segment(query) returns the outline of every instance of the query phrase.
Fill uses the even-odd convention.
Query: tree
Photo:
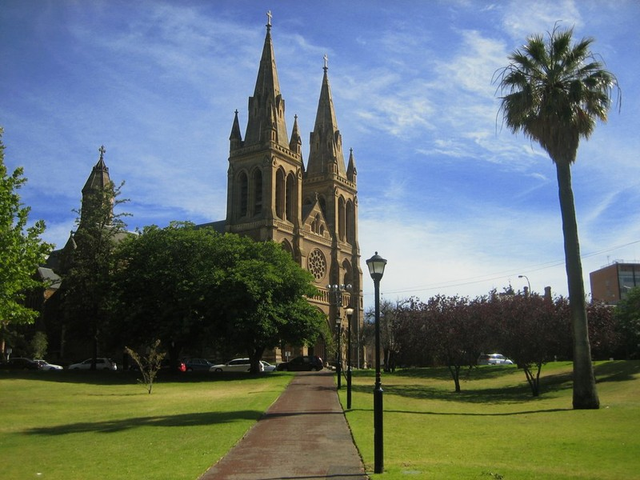
[[[130,348],[125,346],[125,353],[131,357],[137,365],[143,377],[139,382],[144,385],[148,392],[148,394],[152,394],[153,385],[156,377],[161,367],[162,361],[166,354],[157,350],[160,344],[160,340],[155,340],[146,350],[146,355],[140,355]]]
[[[514,133],[520,132],[540,144],[549,155],[556,166],[564,239],[565,259],[572,318],[574,382],[573,387],[573,409],[598,409],[599,404],[592,364],[587,322],[586,305],[575,208],[571,180],[571,165],[576,159],[580,137],[588,138],[595,129],[596,120],[606,121],[613,88],[618,86],[615,76],[603,68],[590,49],[593,39],[587,37],[572,45],[572,29],[562,31],[556,27],[548,35],[548,43],[541,34],[528,37],[526,45],[509,56],[510,64],[498,73],[499,89],[507,95],[500,97],[504,123]]]
[[[259,372],[258,363],[265,349],[274,348],[283,342],[297,345],[314,342],[319,334],[325,334],[325,317],[305,299],[315,294],[311,275],[299,267],[277,243],[257,241],[231,234],[222,235],[209,228],[197,228],[187,223],[173,223],[164,229],[154,226],[146,227],[140,235],[128,239],[122,243],[116,255],[117,269],[113,278],[119,325],[114,335],[130,342],[146,342],[158,337],[168,347],[172,361],[177,359],[180,350],[186,346],[225,344],[239,351],[245,351],[252,360],[252,371]]]
[[[90,341],[93,348],[93,361],[91,369],[95,369],[95,361],[99,354],[99,349],[103,331],[109,318],[110,278],[113,267],[113,254],[116,246],[126,235],[126,225],[122,219],[127,213],[114,214],[114,207],[129,200],[119,198],[123,184],[117,187],[110,180],[105,186],[83,191],[83,202],[76,221],[78,227],[72,238],[72,242],[75,247],[72,251],[68,252],[63,277],[65,322],[79,341]]]
[[[42,264],[52,247],[40,238],[45,229],[45,224],[41,220],[28,227],[28,217],[31,209],[21,203],[18,191],[27,181],[23,176],[23,168],[16,168],[10,176],[4,163],[4,146],[2,142],[3,129],[0,127],[0,352],[4,351],[5,328],[11,324],[33,323],[38,316],[38,312],[25,306],[24,299],[28,291],[43,284],[33,278],[38,266]]]
[[[625,349],[627,358],[637,358],[640,354],[640,287],[635,287],[627,292],[626,296],[616,305],[614,313],[618,323],[622,342]]]
[[[502,352],[515,362],[524,372],[533,396],[537,397],[540,393],[540,374],[543,365],[553,359],[561,349],[565,335],[566,318],[563,314],[563,298],[555,302],[535,294],[530,295],[515,295],[495,301],[500,312],[499,317],[500,342],[502,346]]]

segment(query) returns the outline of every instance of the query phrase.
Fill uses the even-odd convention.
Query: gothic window
[[[346,227],[347,241],[351,244],[355,244],[355,208],[353,200],[348,200],[346,208]]]
[[[326,201],[324,196],[320,196],[319,199],[319,203],[323,214],[326,220],[328,218],[327,216]]]
[[[344,197],[340,196],[338,203],[338,237],[341,241],[345,241],[346,225],[346,209]]]
[[[254,201],[254,215],[259,215],[262,211],[262,173],[260,169],[256,169],[253,174],[253,179]]]
[[[343,274],[343,284],[346,285],[352,285],[354,284],[351,265],[349,261],[345,259],[342,264]]]
[[[285,183],[284,172],[281,168],[276,173],[276,214],[278,218],[285,219]]]
[[[293,174],[288,174],[286,182],[286,219],[293,223],[296,215],[297,196],[296,193],[295,179]]]
[[[317,281],[322,280],[326,274],[327,268],[326,260],[324,254],[318,249],[314,249],[309,256],[307,260],[307,267]]]
[[[246,172],[241,172],[239,176],[239,196],[240,194],[239,203],[240,208],[239,212],[239,216],[242,217],[246,216],[247,212],[248,200],[248,180]]]

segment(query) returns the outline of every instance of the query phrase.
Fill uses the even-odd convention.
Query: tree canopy
[[[173,223],[164,229],[154,226],[145,228],[142,233],[123,242],[116,254],[117,268],[113,277],[117,308],[121,319],[119,337],[144,343],[153,338],[160,338],[175,359],[184,346],[225,345],[248,354],[257,372],[259,360],[265,349],[273,348],[284,342],[296,345],[313,343],[326,327],[325,316],[305,299],[315,294],[311,275],[297,265],[281,246],[273,242],[259,242],[232,234],[220,234],[209,228],[197,228],[187,223]]]
[[[36,221],[32,226],[28,226],[30,207],[22,205],[18,191],[26,182],[22,168],[17,168],[10,175],[4,163],[4,146],[2,142],[3,131],[0,127],[0,328],[9,324],[32,323],[39,313],[24,306],[25,293],[43,284],[34,278],[38,267],[42,264],[53,247],[40,238],[45,229],[44,221]]]

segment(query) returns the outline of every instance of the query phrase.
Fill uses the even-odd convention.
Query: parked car
[[[306,355],[308,356],[302,356],[296,357],[288,362],[284,362],[277,365],[277,370],[282,371],[310,371],[314,370],[319,371],[323,369],[323,363],[321,358],[317,356],[311,355],[312,356]]]
[[[478,358],[477,365],[512,365],[513,361],[501,354],[497,353],[491,354],[481,354]]]
[[[205,359],[201,358],[191,358],[184,361],[185,366],[187,372],[198,371],[204,371],[208,372],[214,364]]]
[[[182,361],[178,361],[177,364],[173,364],[169,358],[164,358],[161,363],[160,371],[172,371],[180,373],[183,373],[187,371],[187,365]]]
[[[96,358],[96,370],[110,370],[114,371],[117,370],[117,366],[115,362],[108,358]],[[93,358],[89,358],[82,362],[69,365],[69,370],[87,370],[91,369],[92,362]]]
[[[8,361],[2,364],[1,368],[5,369],[22,370],[38,370],[41,368],[40,364],[36,361],[28,358],[18,357],[13,357]]]
[[[272,372],[276,370],[276,366],[269,363],[270,362],[262,361],[261,359],[260,364],[261,362],[262,366],[264,372]]]
[[[238,358],[230,361],[224,364],[220,364],[214,365],[210,368],[210,371],[215,373],[232,372],[249,372],[251,366],[249,358]],[[262,363],[260,363],[260,371],[263,371]]]
[[[41,370],[50,371],[63,370],[63,367],[59,365],[53,364],[51,364],[46,361],[42,359],[37,359],[33,361],[40,363],[39,364]]]

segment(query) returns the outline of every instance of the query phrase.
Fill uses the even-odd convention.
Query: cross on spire
[[[269,9],[266,14],[268,18],[267,25],[267,27],[271,27],[272,13]]]
[[[100,155],[100,160],[103,160],[104,155],[106,152],[106,150],[103,144],[99,149]]]
[[[328,55],[326,54],[324,54],[323,58],[324,62],[324,66],[323,68],[325,71],[328,70]]]

